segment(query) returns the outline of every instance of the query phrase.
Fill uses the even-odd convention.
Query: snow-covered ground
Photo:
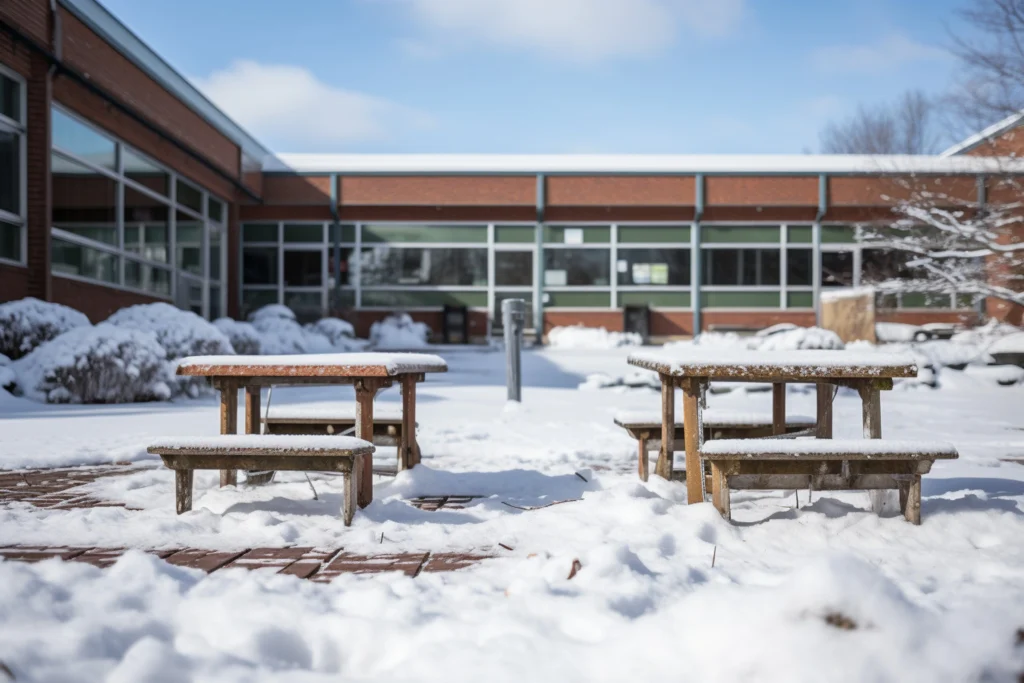
[[[188,546],[227,549],[288,544],[338,547],[364,554],[412,550],[463,551],[496,556],[468,570],[409,578],[400,574],[344,575],[330,584],[316,584],[264,571],[225,570],[209,576],[133,552],[107,570],[54,560],[35,565],[0,561],[0,660],[23,680],[425,680],[647,680],[914,681],[1013,680],[1024,670],[1024,646],[1014,646],[1016,629],[1024,627],[1024,468],[1003,458],[1024,458],[1024,386],[1001,387],[975,368],[939,371],[939,389],[907,384],[883,395],[883,432],[888,438],[952,441],[961,459],[937,464],[923,485],[922,526],[911,526],[895,513],[870,513],[867,493],[801,493],[798,511],[793,492],[734,492],[733,523],[723,521],[709,504],[686,506],[683,484],[636,479],[635,443],[611,422],[615,411],[658,407],[659,393],[646,385],[579,389],[589,375],[627,376],[629,348],[527,351],[522,405],[506,405],[503,354],[484,350],[441,351],[451,370],[420,385],[418,409],[423,465],[394,479],[377,479],[373,504],[357,514],[352,528],[341,526],[341,480],[313,473],[318,501],[301,473],[283,473],[270,487],[219,489],[216,472],[197,472],[193,512],[174,515],[173,475],[144,453],[153,436],[216,434],[219,425],[214,398],[111,406],[46,405],[0,393],[0,468],[137,460],[149,466],[129,476],[104,478],[90,485],[97,496],[139,509],[42,510],[19,502],[0,509],[0,543],[156,547]],[[736,390],[709,396],[710,408],[770,412],[770,393]],[[835,436],[860,436],[860,399],[844,389],[835,403]],[[351,400],[351,389],[275,389],[273,404]],[[483,495],[463,510],[421,511],[403,500],[432,493]],[[787,405],[793,414],[815,414],[814,392],[792,386]],[[826,623],[829,614],[852,620],[852,631]],[[508,505],[531,507],[564,500],[577,501],[526,512]],[[377,401],[398,404],[398,391],[389,389]],[[391,462],[395,451],[381,447],[375,457]],[[583,568],[570,580],[568,571],[577,558]]]

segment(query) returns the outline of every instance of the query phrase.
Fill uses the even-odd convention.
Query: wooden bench
[[[712,502],[724,517],[731,518],[730,490],[770,490],[807,488],[813,490],[878,490],[895,489],[899,491],[901,512],[910,523],[920,524],[921,476],[928,473],[936,459],[957,459],[958,453],[951,444],[877,439],[731,439],[710,441],[702,446],[699,457],[711,463],[711,482]]]
[[[747,414],[713,410],[703,412],[704,439],[735,439],[767,437],[773,435],[773,420],[771,415]],[[615,415],[614,422],[638,441],[638,471],[641,481],[649,481],[649,453],[661,451],[661,412],[656,411],[622,411]],[[786,422],[786,434],[792,434],[812,430],[815,426],[815,419],[804,416],[788,416]],[[677,449],[682,452],[685,443],[683,420],[675,423]]]
[[[223,470],[227,469],[341,472],[344,476],[343,518],[345,526],[351,525],[359,495],[359,484],[364,463],[368,466],[375,447],[366,441],[348,436],[238,435],[228,434],[208,437],[170,437],[156,442],[148,448],[148,452],[160,455],[165,466],[175,471],[177,513],[181,514],[192,509],[193,470]]]

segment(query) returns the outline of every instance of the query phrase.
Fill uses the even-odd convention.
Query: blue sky
[[[911,87],[939,93],[949,82],[956,65],[943,48],[961,0],[307,0],[177,0],[173,3],[102,0],[121,20],[263,142],[276,152],[618,153],[798,153],[818,150],[818,131],[827,120],[849,114],[859,105],[885,102]]]

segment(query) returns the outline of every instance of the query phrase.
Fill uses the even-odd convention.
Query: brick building
[[[363,334],[373,320],[402,309],[438,328],[443,304],[468,305],[471,335],[486,335],[503,298],[527,298],[534,327],[579,323],[622,329],[624,305],[649,305],[654,336],[680,336],[713,326],[762,326],[784,321],[811,325],[821,289],[865,282],[888,255],[857,243],[857,224],[889,219],[906,177],[969,201],[985,201],[994,174],[1006,171],[999,154],[1016,154],[1024,139],[1020,117],[983,132],[944,155],[931,157],[757,156],[275,155],[235,124],[95,0],[6,0],[0,4],[0,301],[32,296],[73,306],[98,321],[123,305],[166,300],[212,319],[224,315],[239,317],[266,303],[285,303],[307,319],[329,313],[350,318]],[[907,294],[884,301],[887,319],[911,322],[970,320],[987,304],[967,296]],[[990,305],[990,311],[1011,319],[1021,313]]]

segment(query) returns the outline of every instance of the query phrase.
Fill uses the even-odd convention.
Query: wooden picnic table
[[[415,423],[416,382],[424,381],[425,373],[447,372],[447,363],[436,355],[412,353],[371,353],[334,354],[201,356],[185,358],[178,365],[176,374],[208,377],[220,394],[220,430],[223,435],[237,433],[238,390],[245,389],[244,434],[257,434],[260,430],[260,393],[263,386],[318,386],[353,385],[356,397],[356,437],[369,442],[373,440],[373,412],[374,398],[381,389],[391,387],[396,380],[401,384],[403,435],[398,447],[399,469],[411,468],[418,462],[419,456],[415,444]],[[373,466],[361,468],[358,505],[363,508],[372,501]],[[221,470],[221,486],[237,484],[237,470]]]
[[[780,435],[786,431],[786,384],[791,383],[815,383],[817,387],[816,437],[832,438],[832,400],[839,385],[857,389],[862,401],[864,437],[881,439],[880,391],[892,389],[894,378],[916,377],[918,367],[909,355],[837,350],[764,351],[731,349],[703,349],[699,347],[635,352],[628,357],[628,364],[657,372],[661,381],[662,393],[662,436],[656,474],[670,480],[675,437],[675,388],[683,390],[684,431],[688,503],[696,503],[705,501],[705,485],[699,453],[703,444],[702,411],[703,396],[711,381],[772,383],[773,393],[773,434]]]

